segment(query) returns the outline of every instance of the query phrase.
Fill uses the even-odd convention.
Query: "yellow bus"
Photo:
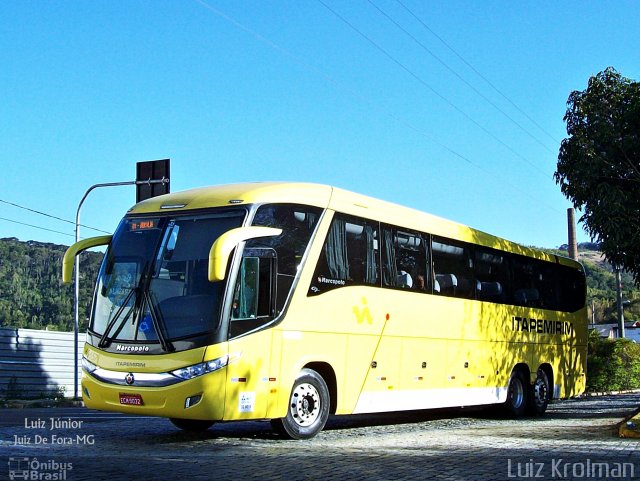
[[[501,404],[510,416],[542,415],[551,399],[578,396],[585,388],[587,325],[584,270],[578,262],[539,251],[424,213],[329,186],[298,183],[249,183],[196,189],[147,199],[130,209],[113,235],[87,239],[70,247],[64,258],[63,280],[70,283],[75,255],[90,247],[109,245],[98,276],[83,358],[82,394],[87,408],[166,417],[182,430],[207,430],[215,421],[269,419],[281,434],[296,439],[310,438],[322,430],[330,414],[371,413],[462,406]]]

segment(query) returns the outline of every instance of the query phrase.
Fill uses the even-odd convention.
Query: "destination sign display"
[[[146,219],[142,220],[131,220],[129,223],[129,231],[136,231],[149,230],[157,228],[158,226],[159,219]]]

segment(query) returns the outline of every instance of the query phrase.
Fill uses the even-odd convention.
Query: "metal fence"
[[[74,332],[63,332],[26,329],[0,328],[0,399],[24,399],[66,397],[74,397]],[[83,346],[85,339],[85,334],[80,334],[78,345],[79,360],[81,359]],[[79,367],[78,377],[81,376]]]

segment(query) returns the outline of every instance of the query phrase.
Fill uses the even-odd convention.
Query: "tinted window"
[[[378,223],[362,219],[336,214],[333,219],[319,259],[309,291],[309,295],[318,294],[336,288],[349,285],[379,285]]]
[[[472,269],[473,263],[468,245],[446,239],[434,237],[432,244],[432,251],[434,275],[434,294],[457,297],[468,298],[473,298],[475,294],[475,281]]]
[[[559,309],[564,311],[573,312],[585,307],[586,286],[585,284],[586,280],[581,271],[566,266],[558,265],[559,297]]]
[[[585,278],[580,270],[558,264],[468,243],[437,237],[399,227],[384,225],[378,230],[378,223],[336,213],[311,283],[309,295],[318,294],[338,287],[350,285],[376,285],[389,288],[428,292],[438,295],[544,309],[573,312],[585,306]]]
[[[256,213],[252,225],[280,228],[284,231],[280,236],[259,238],[247,242],[247,248],[269,248],[275,251],[277,259],[277,270],[275,292],[277,297],[275,305],[276,315],[283,310],[290,292],[300,264],[302,260],[321,213],[321,208],[291,204],[268,204],[260,207]]]
[[[557,305],[554,265],[537,260],[521,256],[514,256],[512,261],[513,279],[513,295],[511,302],[515,305],[548,309],[555,309]]]
[[[429,278],[427,256],[428,251],[427,244],[428,237],[419,233],[395,227],[385,226],[382,231],[383,243],[382,253],[383,265],[383,286],[388,287],[414,290],[423,292],[427,292]]]
[[[476,299],[491,302],[506,302],[510,292],[509,254],[488,248],[476,247],[475,252],[474,273],[476,280]]]
[[[233,228],[240,226],[245,216],[245,211],[212,216],[177,218],[168,224],[155,264],[155,270],[149,286],[150,298],[166,325],[167,337],[172,339],[209,331],[213,326],[218,327],[220,299],[225,285],[220,282],[215,283],[209,282],[207,275],[209,250],[217,238],[223,233]],[[152,313],[146,310],[139,329],[147,339],[157,339],[152,320]]]

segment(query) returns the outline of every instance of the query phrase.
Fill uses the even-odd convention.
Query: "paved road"
[[[271,433],[269,422],[221,423],[203,434],[189,434],[178,431],[166,420],[95,412],[79,408],[57,409],[0,410],[0,480],[13,475],[15,479],[118,480],[315,480],[429,480],[434,479],[500,481],[545,479],[550,480],[640,479],[640,441],[617,438],[614,432],[615,425],[640,405],[640,394],[627,394],[553,403],[545,417],[513,421],[477,411],[454,410],[387,415],[337,417],[331,419],[325,431],[311,441],[280,440]]]

